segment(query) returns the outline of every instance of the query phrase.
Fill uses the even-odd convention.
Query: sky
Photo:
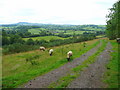
[[[75,25],[90,24],[97,24],[102,25],[106,24],[106,15],[109,14],[108,11],[108,9],[112,7],[112,6],[117,0],[0,0],[0,24],[8,24],[22,22],[38,23],[53,24],[71,24]]]

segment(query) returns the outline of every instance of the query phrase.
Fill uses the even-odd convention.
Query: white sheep
[[[53,53],[53,49],[50,49],[49,52],[49,53],[51,57]]]
[[[39,48],[41,52],[41,50],[44,51],[45,51],[45,47],[41,47]]]
[[[69,61],[71,56],[73,55],[72,51],[69,51],[67,54],[67,60]]]
[[[116,40],[119,44],[120,42],[120,38],[116,38]]]

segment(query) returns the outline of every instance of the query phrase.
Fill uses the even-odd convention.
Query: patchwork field
[[[85,32],[91,32],[91,33],[95,31],[78,31],[68,30],[68,32],[67,30],[65,34],[68,34],[73,35],[74,33],[77,34],[83,34]]]
[[[62,32],[65,34],[68,34],[73,35],[73,33],[78,34],[83,34],[85,32],[89,32],[94,33],[96,31],[101,31],[101,28],[100,30],[94,29],[94,31],[80,31],[79,29],[79,31],[71,30],[66,30],[66,32],[63,31],[65,30],[48,30],[51,32],[55,34],[56,35],[57,35]],[[40,30],[45,31],[47,30],[45,29],[37,28],[35,29],[29,29],[28,31],[32,33],[33,34],[38,34],[42,31]],[[87,29],[89,30],[89,29],[89,28],[84,28]],[[90,27],[90,30],[92,29]]]
[[[59,39],[65,40],[63,39],[67,39],[69,38],[64,38],[56,36],[44,36],[40,37],[34,37],[30,39],[37,40],[46,40],[46,41]],[[30,38],[23,38],[23,40],[28,40]]]

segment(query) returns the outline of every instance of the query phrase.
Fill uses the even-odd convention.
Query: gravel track
[[[27,83],[17,88],[22,88],[20,87],[25,88],[46,88],[52,83],[56,81],[60,78],[66,75],[70,72],[71,68],[73,68],[79,65],[90,56],[94,54],[98,49],[101,45],[103,43],[99,42],[101,43],[84,54],[80,56],[80,57],[73,60],[74,61],[69,62],[62,66],[56,69],[49,72],[48,73],[41,76],[34,78],[36,79],[31,80]]]
[[[102,77],[105,71],[106,71],[106,67],[105,66],[108,62],[110,59],[110,52],[112,52],[111,48],[112,48],[111,44],[109,43],[108,43],[105,50],[102,52],[101,53],[97,58],[95,63],[91,64],[90,65],[90,66],[86,68],[86,69],[81,72],[80,71],[80,76],[74,80],[74,81],[69,84],[67,88],[105,88],[108,86],[102,82]]]

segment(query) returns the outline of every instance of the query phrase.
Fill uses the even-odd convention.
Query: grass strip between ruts
[[[107,41],[103,40],[102,39],[102,43],[101,47],[99,47],[97,52],[92,55],[88,57],[88,59],[82,62],[82,64],[76,67],[71,69],[71,73],[69,73],[69,74],[65,76],[60,78],[60,79],[55,82],[50,84],[48,87],[49,88],[63,88],[67,87],[69,83],[80,75],[80,71],[84,70],[85,67],[88,67],[88,65],[94,63],[96,59],[96,57],[100,55],[100,53],[104,50],[107,43]]]

